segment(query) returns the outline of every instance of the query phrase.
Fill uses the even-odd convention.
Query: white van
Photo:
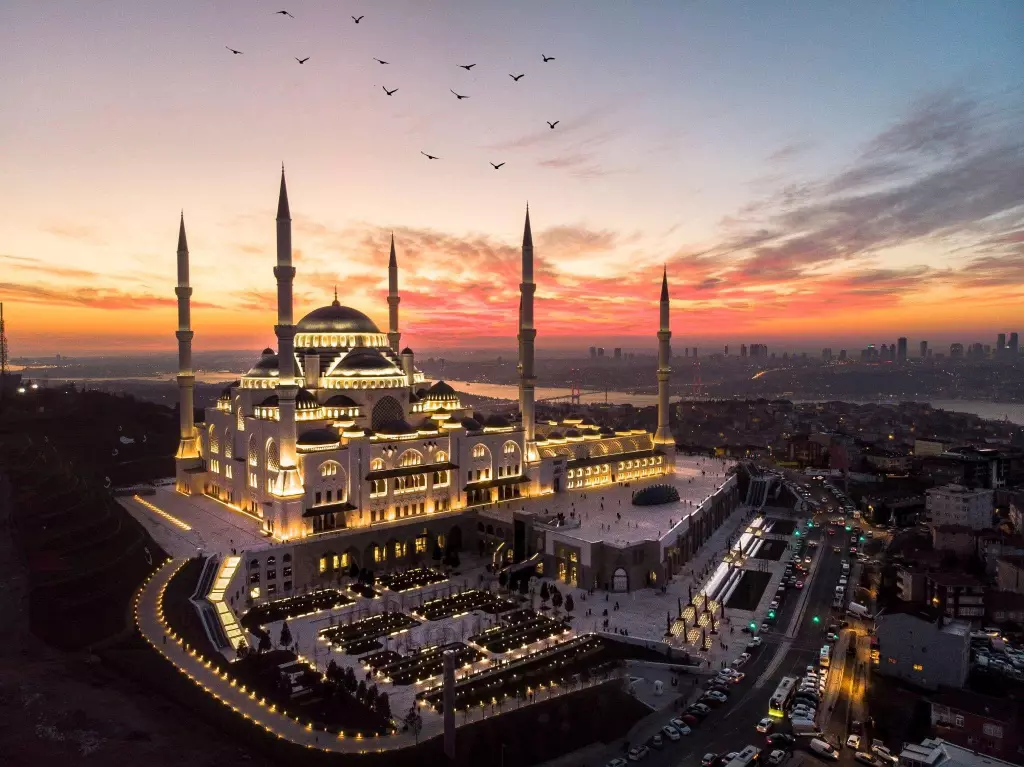
[[[816,738],[812,738],[809,743],[809,747],[811,751],[824,758],[838,761],[839,757],[838,751],[831,745],[823,740]]]
[[[794,734],[800,735],[816,735],[821,733],[814,720],[806,718],[795,718],[790,721]]]

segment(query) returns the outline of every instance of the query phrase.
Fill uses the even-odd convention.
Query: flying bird
[[[525,73],[520,74],[518,75],[514,75],[510,73],[509,76],[516,82],[523,77]]]
[[[285,10],[280,10],[282,11],[275,12],[275,15],[285,15],[291,18],[294,18],[292,14]]]
[[[421,154],[425,156],[428,160],[440,159],[439,157],[431,155],[421,151]]]
[[[310,57],[307,56],[307,57],[300,59],[296,57],[296,61],[300,64],[304,64],[307,60],[308,61]]]
[[[549,57],[543,54],[542,53],[542,58],[545,63],[555,59],[555,57]]]
[[[454,90],[450,89],[451,92],[456,96],[458,100],[469,98],[468,96],[461,95],[455,92]]]
[[[364,15],[360,15],[359,17],[353,16],[351,17],[354,21],[356,24],[360,23],[361,19],[364,18]]]
[[[232,48],[228,46],[224,46],[235,55],[237,55],[244,53],[240,51]]]
[[[389,64],[389,62],[382,60],[378,58],[374,57],[374,60],[383,65]]]
[[[559,124],[560,120],[557,120],[553,122],[547,122],[547,123],[552,130],[554,129],[557,124]]]
[[[505,163],[506,162],[503,162],[498,164],[490,163],[492,167],[496,170],[500,169]]]
[[[393,93],[397,92],[398,88],[393,89],[389,91],[385,86],[382,86],[383,89],[385,93],[390,97]]]
[[[474,67],[477,65],[475,64],[471,64],[469,65],[458,65],[459,67],[469,71]]]

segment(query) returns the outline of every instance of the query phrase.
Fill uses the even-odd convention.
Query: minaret
[[[276,222],[277,236],[277,264],[273,270],[277,283],[278,305],[278,321],[274,328],[278,343],[279,377],[277,391],[279,406],[279,451],[280,469],[270,491],[277,497],[294,499],[304,495],[302,480],[297,468],[296,449],[296,425],[295,402],[298,388],[294,350],[293,297],[293,284],[295,269],[292,263],[291,222],[283,165]],[[301,522],[301,508],[294,518],[286,504],[278,509],[275,532],[285,538],[295,537]]]
[[[536,289],[533,272],[533,245],[528,205],[527,206],[522,247],[522,281],[520,285],[521,305],[519,321],[520,381],[520,407],[524,431],[525,451],[525,459],[528,463],[536,459],[535,434],[535,394],[534,345],[536,334],[534,326],[534,294]]]
[[[669,385],[671,372],[670,363],[670,340],[671,336],[670,321],[670,302],[668,288],[666,266],[663,276],[660,300],[660,321],[657,335],[659,343],[658,350],[658,367],[657,371],[658,387],[658,426],[654,438],[654,443],[662,445],[674,445],[674,440],[670,427]]]
[[[186,469],[197,467],[201,464],[198,442],[194,421],[194,374],[192,370],[191,345],[193,334],[190,319],[190,298],[192,293],[189,276],[189,256],[184,223],[183,212],[180,220],[177,251],[177,285],[175,289],[178,307],[178,328],[176,332],[179,359],[177,380],[179,389],[179,420],[180,430],[179,445],[175,456],[176,470],[176,488],[179,492],[191,494],[191,486]]]
[[[389,292],[387,300],[389,309],[389,327],[388,338],[391,349],[397,354],[399,353],[399,344],[401,335],[399,331],[399,308],[400,298],[398,288],[398,271],[393,233],[392,232],[388,270],[389,286]]]

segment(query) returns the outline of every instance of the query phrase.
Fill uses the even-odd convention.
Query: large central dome
[[[380,333],[378,327],[368,316],[353,308],[341,305],[336,299],[331,305],[316,309],[309,313],[298,322],[295,330],[299,333],[369,333],[376,334]]]

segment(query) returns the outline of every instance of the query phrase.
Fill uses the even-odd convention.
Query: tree
[[[562,606],[563,602],[563,598],[561,592],[554,588],[551,598],[552,603],[553,607],[557,610]]]
[[[268,652],[273,649],[270,633],[262,629],[259,637],[258,652],[263,653]]]
[[[573,598],[571,594],[570,594],[565,597],[565,609],[567,613],[571,613],[575,607]]]
[[[355,580],[359,577],[360,569],[353,559],[349,567],[348,574],[350,579]]]
[[[439,541],[435,536],[432,554],[432,558],[434,562],[440,563],[444,556],[444,553],[440,545]]]
[[[382,716],[389,719],[391,715],[390,708],[389,698],[386,692],[382,692],[377,698],[376,703],[376,711]]]
[[[529,584],[527,578],[524,577],[519,579],[518,584],[518,591],[521,595],[526,596],[529,592]]]
[[[409,710],[403,720],[406,727],[414,733],[416,743],[418,746],[418,736],[422,728],[422,718],[414,704]]]
[[[287,648],[287,647],[291,646],[293,639],[287,621],[283,621],[281,629],[279,642],[280,646]]]
[[[341,681],[341,669],[334,659],[331,659],[328,664],[326,670],[325,675],[328,680],[336,684]]]
[[[367,691],[366,699],[366,703],[375,709],[377,701],[378,695],[378,689],[376,684],[371,684]]]
[[[548,585],[546,581],[544,581],[541,586],[540,593],[540,598],[542,603],[546,603],[550,598],[550,591]]]
[[[364,680],[359,680],[356,690],[356,697],[360,702],[364,702],[366,699],[367,691],[367,687]]]
[[[508,576],[507,572],[503,570],[499,573],[498,580],[499,586],[503,589],[507,588],[508,582]]]

